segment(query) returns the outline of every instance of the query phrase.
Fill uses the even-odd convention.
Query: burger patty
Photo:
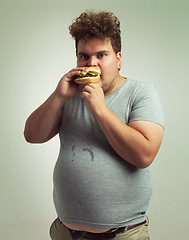
[[[79,74],[72,77],[73,82],[75,79],[76,79],[84,77],[93,77],[98,76],[98,74],[87,72],[89,73],[83,74]]]

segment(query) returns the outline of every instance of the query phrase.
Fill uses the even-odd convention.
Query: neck
[[[125,82],[126,78],[124,78],[119,75],[118,79],[115,81],[115,83],[112,88],[105,92],[104,95],[107,96],[111,94],[115,91]]]

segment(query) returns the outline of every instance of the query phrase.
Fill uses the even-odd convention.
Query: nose
[[[98,65],[97,58],[94,56],[90,56],[87,62],[87,66],[97,66]]]

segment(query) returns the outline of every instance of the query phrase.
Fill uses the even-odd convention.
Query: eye
[[[90,58],[85,54],[82,54],[78,56],[79,60],[82,61],[86,61]]]
[[[106,57],[106,54],[105,53],[101,53],[97,55],[98,59],[102,59]]]

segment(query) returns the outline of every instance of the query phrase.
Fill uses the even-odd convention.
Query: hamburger
[[[82,72],[77,75],[73,76],[72,79],[75,83],[80,84],[92,83],[96,83],[100,81],[100,76],[101,72],[100,68],[96,67],[89,67],[85,69]]]

